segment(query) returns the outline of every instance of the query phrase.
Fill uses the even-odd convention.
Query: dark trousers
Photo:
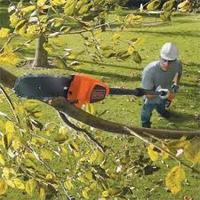
[[[166,102],[166,100],[162,100],[158,103],[154,103],[150,102],[150,103],[148,102],[143,104],[141,111],[141,123],[142,127],[150,128],[151,127],[151,123],[150,121],[152,114],[152,112],[155,108],[157,112],[162,115],[162,114],[166,112],[165,106]]]

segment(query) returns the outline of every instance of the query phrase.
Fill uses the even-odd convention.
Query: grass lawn
[[[170,41],[176,43],[180,53],[180,58],[183,64],[183,74],[180,86],[180,92],[177,96],[171,108],[173,116],[169,121],[162,118],[155,112],[152,119],[153,128],[173,129],[182,130],[195,130],[200,129],[200,59],[199,61],[200,45],[199,41],[200,35],[200,15],[195,15],[191,14],[187,16],[176,16],[172,18],[172,22],[156,26],[144,26],[126,29],[123,33],[117,26],[114,30],[109,30],[103,33],[100,33],[99,37],[106,45],[116,30],[124,41],[134,38],[141,38],[145,41],[137,48],[142,58],[142,64],[135,64],[132,60],[122,61],[118,61],[111,59],[106,59],[103,64],[96,64],[86,55],[80,56],[81,64],[75,68],[77,72],[85,73],[96,77],[106,82],[112,87],[136,88],[140,86],[141,76],[142,71],[149,62],[159,59],[159,52],[163,43]],[[171,166],[175,166],[175,161],[169,161],[163,164],[160,160],[153,164],[160,169],[149,175],[145,175],[143,170],[146,163],[141,161],[142,165],[137,168],[143,171],[140,173],[135,173],[134,161],[141,155],[148,158],[145,147],[139,140],[122,137],[118,137],[109,133],[97,131],[97,138],[116,152],[121,151],[125,148],[130,150],[132,163],[134,169],[131,173],[130,177],[125,179],[132,188],[133,193],[127,198],[131,200],[135,199],[140,200],[162,200],[167,199],[171,200],[184,199],[184,196],[190,196],[195,200],[199,200],[199,176],[187,170],[187,179],[183,185],[182,191],[175,196],[166,190],[164,183],[164,179]],[[103,101],[94,105],[97,114],[104,113],[101,117],[105,119],[130,125],[140,126],[140,111],[142,100],[134,97],[118,96],[110,96]],[[82,39],[79,35],[69,35],[67,36],[62,36],[50,41],[51,44],[79,51],[85,49],[81,43]],[[17,68],[14,66],[2,66],[15,74],[20,75],[28,73],[71,74],[75,72],[65,69],[41,69]],[[50,122],[54,120],[59,123],[57,116],[53,111],[49,112],[45,106],[40,109],[44,110],[42,120],[46,122]],[[16,199],[16,194],[21,199],[37,199],[38,197],[31,198],[26,195],[11,190],[7,195],[1,198],[7,200]],[[33,56],[34,48],[33,42],[27,50],[23,50],[23,54],[29,57]],[[9,111],[6,104],[2,103],[0,111],[5,112]],[[144,21],[157,22],[159,18],[149,17]],[[23,39],[19,38],[14,41],[14,47],[24,40]],[[54,55],[58,55],[62,53],[59,49]],[[60,167],[65,168],[63,162]]]

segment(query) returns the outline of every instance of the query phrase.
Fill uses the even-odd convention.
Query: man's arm
[[[144,70],[142,76],[142,88],[149,90],[153,90],[154,87],[153,78],[152,72],[149,70]],[[155,97],[156,99],[156,95],[145,95],[147,99],[148,98],[150,100],[154,99]]]

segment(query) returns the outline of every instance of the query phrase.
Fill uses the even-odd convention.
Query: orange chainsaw
[[[103,100],[106,96],[111,95],[133,95],[139,97],[149,94],[152,95],[159,95],[163,97],[167,96],[169,90],[165,89],[158,91],[147,90],[142,88],[131,89],[117,88],[110,88],[107,84],[102,82],[99,80],[87,75],[83,74],[79,74],[67,76],[54,76],[41,74],[33,75],[35,74],[30,74],[18,78],[15,83],[14,89],[16,94],[21,97],[36,99],[43,100],[49,100],[58,97],[64,97],[70,102],[75,104],[79,108],[84,104],[97,102]]]

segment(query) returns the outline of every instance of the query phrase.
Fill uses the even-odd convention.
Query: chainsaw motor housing
[[[88,103],[92,103],[97,102],[102,100],[107,96],[109,95],[109,87],[107,84],[103,83],[99,80],[92,77],[88,76],[84,74],[76,74],[78,75],[73,75],[72,80],[68,89],[67,94],[67,100],[73,103],[78,107],[80,107],[84,104]]]

